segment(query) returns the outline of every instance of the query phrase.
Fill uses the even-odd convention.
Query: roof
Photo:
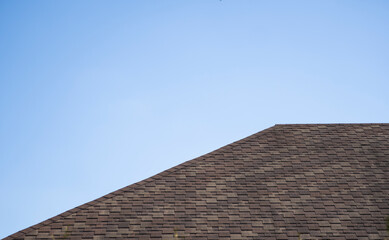
[[[50,239],[68,234],[70,239],[173,239],[173,230],[187,239],[296,239],[300,233],[303,239],[382,239],[387,236],[385,229],[385,217],[389,215],[389,124],[293,124],[291,125],[277,125],[192,160],[186,162],[140,182],[128,186],[14,234],[4,239]]]

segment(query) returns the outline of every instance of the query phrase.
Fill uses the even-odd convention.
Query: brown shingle
[[[138,183],[126,187],[12,235],[4,239],[51,239],[51,234],[57,237],[64,233],[65,225],[70,229],[70,239],[173,239],[173,233],[176,228],[180,236],[185,236],[191,239],[297,239],[299,233],[305,239],[383,239],[386,235],[384,219],[389,213],[389,124],[296,124],[294,125],[277,125],[200,157],[177,166]]]

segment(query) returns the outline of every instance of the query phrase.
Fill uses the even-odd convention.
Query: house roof
[[[192,160],[186,162],[140,182],[128,186],[11,235],[4,239],[47,239],[58,238],[67,232],[70,239],[173,239],[174,230],[181,237],[188,239],[296,239],[300,233],[303,239],[382,239],[387,236],[385,229],[385,217],[389,215],[389,124],[292,124],[290,125],[277,125]]]

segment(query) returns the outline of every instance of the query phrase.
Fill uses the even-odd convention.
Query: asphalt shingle
[[[387,235],[385,228],[385,217],[389,216],[389,124],[293,124],[289,125],[277,125],[195,159],[186,162],[140,182],[128,186],[14,234],[4,239],[47,239],[58,238],[68,230],[69,239],[173,239],[174,230],[187,239],[297,239],[300,233],[302,239],[384,239]]]

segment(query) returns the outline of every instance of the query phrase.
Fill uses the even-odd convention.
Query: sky
[[[2,0],[0,7],[0,239],[82,204],[272,126],[281,123],[389,123],[389,1],[369,1],[347,0],[297,1],[201,0],[186,1],[116,0],[21,1]]]

